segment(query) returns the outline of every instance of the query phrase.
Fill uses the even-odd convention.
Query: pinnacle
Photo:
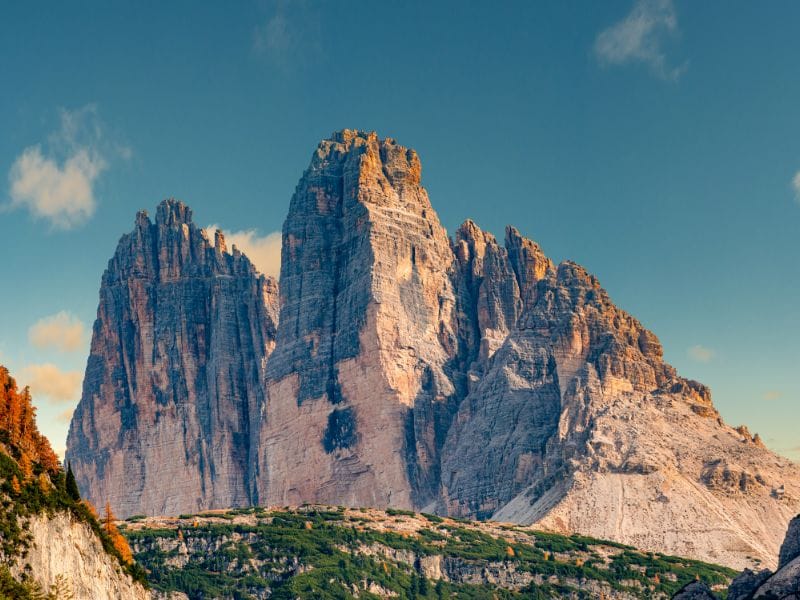
[[[164,200],[158,205],[156,215],[156,225],[172,226],[192,223],[192,210],[184,203],[174,198],[169,198]]]

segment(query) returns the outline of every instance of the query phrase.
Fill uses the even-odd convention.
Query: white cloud
[[[60,413],[56,416],[56,420],[60,423],[65,424],[69,424],[72,418],[75,408],[68,408]]]
[[[39,145],[24,150],[14,163],[9,175],[11,189],[12,207],[26,207],[35,217],[48,219],[55,228],[69,229],[86,221],[93,215],[96,205],[93,189],[95,180],[105,167],[105,163],[100,157],[90,154],[85,150],[80,150],[60,165],[53,159],[44,156]]]
[[[279,13],[272,16],[263,26],[256,29],[254,36],[254,49],[258,52],[274,55],[278,54],[281,55],[287,52],[292,43],[292,37],[288,28],[288,23],[286,17]]]
[[[320,16],[312,3],[299,0],[290,1],[284,0],[277,0],[273,5],[271,13],[262,25],[255,28],[253,36],[253,52],[267,59],[275,66],[283,70],[293,69],[322,56],[321,36],[322,30]]]
[[[249,230],[237,231],[228,233],[223,231],[229,252],[234,245],[249,258],[259,272],[271,276],[278,277],[280,272],[281,250],[282,237],[280,232],[273,232],[260,237],[255,230]],[[216,224],[204,228],[209,240],[213,242],[216,231],[221,228]]]
[[[777,400],[783,397],[783,392],[776,390],[769,390],[763,393],[763,399],[768,401]]]
[[[129,147],[106,141],[104,129],[98,118],[96,106],[90,105],[74,111],[60,110],[60,128],[49,136],[46,151],[40,143],[25,148],[12,165],[8,175],[12,208],[26,208],[35,218],[47,220],[53,228],[69,229],[84,223],[94,214],[97,204],[95,185],[99,176],[108,168],[108,158],[111,154],[127,160],[132,154]]]
[[[712,360],[716,354],[714,350],[711,349],[698,344],[691,347],[687,350],[687,354],[688,354],[690,358],[698,362],[706,363]]]
[[[86,329],[82,321],[67,311],[62,312],[42,318],[29,328],[28,337],[31,344],[40,349],[53,348],[63,352],[71,352],[82,349],[86,338]]]
[[[641,63],[647,65],[655,75],[670,80],[677,80],[686,68],[685,64],[679,67],[669,66],[663,47],[665,37],[677,34],[678,26],[676,12],[671,0],[636,0],[631,11],[625,18],[599,33],[595,41],[594,52],[602,65],[613,66],[634,63]]]
[[[792,187],[794,191],[796,201],[800,204],[800,170],[794,176],[792,180]]]
[[[52,402],[76,402],[80,397],[83,375],[77,371],[64,371],[51,363],[27,365],[22,371],[21,380],[30,387],[34,397],[43,397]]]

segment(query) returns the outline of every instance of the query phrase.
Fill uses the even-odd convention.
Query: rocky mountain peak
[[[217,250],[222,253],[227,253],[227,247],[225,239],[224,234],[219,228],[215,232],[215,238],[214,245]]]
[[[212,242],[191,222],[191,211],[175,199],[160,204],[155,225],[138,216],[136,230],[123,237],[104,277],[83,398],[73,420],[68,447],[82,485],[95,497],[111,497],[122,513],[178,512],[251,503],[286,505],[317,503],[408,508],[539,525],[740,566],[755,557],[773,561],[780,542],[773,529],[800,510],[800,471],[721,420],[704,385],[681,377],[665,360],[659,338],[613,302],[596,277],[572,261],[555,265],[535,242],[508,226],[503,244],[469,219],[449,239],[421,184],[421,164],[416,152],[371,132],[343,129],[320,142],[296,188],[282,229],[281,284],[258,276],[243,254],[228,254],[221,231]]]
[[[192,210],[179,200],[167,199],[158,206],[154,225],[143,210],[137,214],[135,230],[123,236],[102,278],[99,303],[81,401],[75,411],[67,443],[67,454],[84,495],[98,506],[110,501],[119,514],[182,512],[222,506],[248,505],[255,500],[255,475],[258,471],[256,444],[264,400],[263,381],[265,360],[272,350],[277,326],[278,291],[276,283],[259,275],[244,254],[227,255],[221,233],[212,247],[203,231],[192,222]]]
[[[183,225],[188,225],[192,224],[192,210],[186,204],[179,200],[173,198],[169,198],[162,201],[157,207],[155,224],[159,226],[173,227]]]

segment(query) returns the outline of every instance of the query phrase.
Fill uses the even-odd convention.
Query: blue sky
[[[173,195],[190,203],[200,226],[218,224],[252,250],[266,270],[273,269],[276,239],[294,187],[320,138],[345,127],[379,131],[420,152],[424,183],[444,224],[451,232],[468,216],[498,236],[509,223],[539,242],[552,258],[577,260],[597,275],[616,303],[635,315],[663,341],[666,357],[682,374],[710,385],[718,408],[730,424],[745,423],[777,451],[800,460],[800,382],[800,324],[798,268],[800,249],[800,171],[800,38],[800,3],[666,1],[473,3],[469,2],[256,2],[229,3],[158,2],[4,3],[0,20],[0,214],[5,252],[0,265],[0,360],[35,391],[42,429],[62,448],[70,412],[77,401],[101,274],[120,236],[132,228],[135,213]]]

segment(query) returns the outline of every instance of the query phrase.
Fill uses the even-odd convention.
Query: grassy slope
[[[735,572],[727,568],[665,555],[638,552],[630,547],[579,536],[568,537],[514,526],[489,523],[473,523],[402,511],[321,507],[305,507],[294,510],[245,509],[169,519],[129,519],[123,532],[129,538],[139,562],[150,571],[150,582],[156,589],[185,591],[191,599],[215,597],[249,598],[259,591],[271,589],[271,598],[353,598],[377,598],[367,591],[371,583],[402,598],[516,598],[557,597],[581,589],[593,596],[618,592],[638,597],[669,597],[685,584],[698,578],[712,586],[725,587]],[[425,579],[420,561],[438,555],[459,569],[468,569],[481,581],[484,573],[513,572],[518,583],[504,587],[483,582],[479,585]],[[181,538],[189,547],[188,563],[180,564]],[[530,578],[528,574],[541,576],[536,582],[519,585],[520,576]]]

